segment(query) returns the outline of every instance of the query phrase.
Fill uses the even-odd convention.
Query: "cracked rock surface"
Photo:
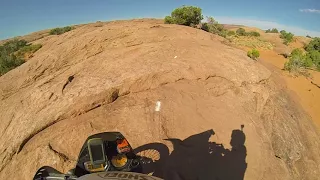
[[[28,62],[0,77],[0,107],[1,113],[0,136],[0,179],[31,179],[38,168],[45,165],[51,166],[61,171],[66,172],[73,167],[83,142],[91,134],[107,131],[121,131],[134,147],[153,142],[161,142],[173,147],[162,139],[171,138],[184,139],[189,136],[210,129],[215,131],[214,141],[222,143],[229,148],[230,136],[233,129],[238,129],[242,123],[245,127],[247,155],[246,160],[248,167],[245,173],[245,179],[317,179],[320,175],[320,141],[319,134],[310,120],[309,116],[289,97],[279,81],[262,65],[248,58],[244,51],[222,44],[222,38],[197,29],[183,26],[161,24],[160,20],[134,20],[109,22],[98,26],[91,24],[81,26],[67,33],[57,36],[48,36],[35,42],[44,45]],[[157,101],[161,102],[160,112],[154,110]]]

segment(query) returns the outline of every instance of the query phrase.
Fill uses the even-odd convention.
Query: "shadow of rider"
[[[245,134],[240,130],[233,130],[232,132],[230,144],[233,148],[231,150],[227,150],[223,160],[225,164],[226,162],[225,169],[226,171],[222,174],[223,178],[220,179],[233,180],[243,180],[244,176],[247,166],[247,164],[245,160],[247,153],[245,145],[244,146],[245,140]]]
[[[166,179],[198,179],[198,176],[203,174],[202,169],[204,168],[199,168],[204,161],[209,157],[208,150],[208,141],[211,136],[215,134],[213,130],[209,130],[204,132],[197,134],[191,136],[182,141],[179,139],[166,139],[172,142],[174,149],[170,155],[166,162],[165,171],[163,178]]]
[[[241,130],[237,129],[232,131],[230,144],[232,147],[230,150],[225,148],[222,144],[218,144],[215,142],[209,142],[210,137],[215,134],[213,130],[209,130],[189,137],[184,140],[176,139],[166,139],[173,143],[174,149],[168,157],[162,161],[161,165],[155,166],[157,167],[154,171],[153,175],[164,179],[177,180],[225,180],[243,180],[247,166],[246,159],[245,135],[242,129],[243,125]]]

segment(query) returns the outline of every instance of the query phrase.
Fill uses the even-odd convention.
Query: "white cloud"
[[[293,26],[289,26],[270,21],[258,20],[241,18],[223,17],[215,17],[215,18],[219,23],[226,24],[244,25],[246,26],[257,27],[264,30],[272,28],[276,28],[279,30],[286,30],[286,31],[294,33],[294,34],[304,36],[309,35],[313,37],[320,37],[320,32],[318,31],[313,31],[298,27]]]
[[[299,9],[300,12],[313,13],[320,13],[320,10],[314,9]]]

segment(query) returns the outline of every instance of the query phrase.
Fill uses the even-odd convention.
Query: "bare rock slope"
[[[174,25],[166,25],[157,20],[133,20],[84,25],[60,36],[49,36],[35,41],[44,45],[28,62],[0,77],[0,104],[1,114],[0,137],[0,179],[31,179],[38,167],[48,165],[65,172],[73,167],[83,141],[91,134],[106,131],[120,131],[126,136],[133,147],[152,142],[162,142],[171,147],[164,139],[169,138],[184,139],[191,135],[210,129],[215,131],[212,141],[223,143],[226,148],[230,148],[230,136],[233,129],[237,129],[243,124],[246,137],[245,145],[247,150],[245,179],[317,179],[320,175],[320,143],[319,134],[307,115],[290,99],[278,80],[262,65],[249,59],[243,51],[224,45],[219,37],[194,28]],[[160,113],[154,110],[157,100],[161,102]]]

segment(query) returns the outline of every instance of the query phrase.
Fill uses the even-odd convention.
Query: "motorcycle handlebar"
[[[32,180],[45,180],[43,179],[48,180],[77,180],[78,177],[73,176],[65,174],[50,174],[49,176],[43,177],[37,177]]]

